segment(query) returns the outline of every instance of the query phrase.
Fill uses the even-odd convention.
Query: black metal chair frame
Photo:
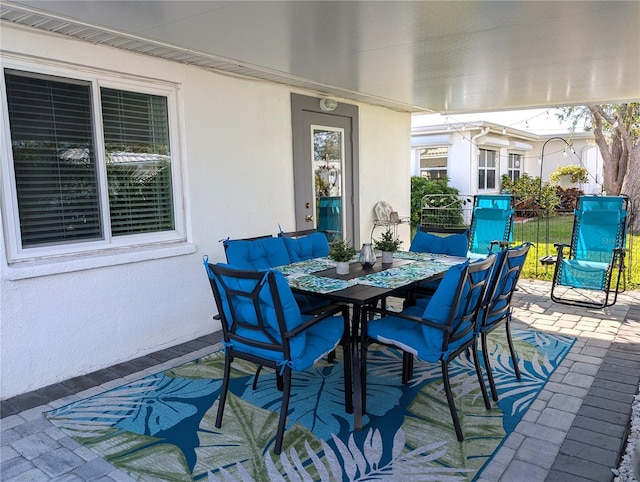
[[[628,211],[629,199],[627,196],[622,196],[624,199],[623,209],[627,212],[627,216],[624,221],[620,226],[617,236],[617,247],[613,248],[610,262],[607,269],[603,292],[604,294],[602,301],[583,299],[583,300],[564,297],[556,295],[555,289],[559,286],[565,286],[559,284],[561,272],[562,261],[565,257],[573,258],[574,254],[574,246],[576,245],[580,227],[578,222],[574,221],[570,245],[562,243],[554,243],[554,247],[558,250],[555,259],[555,266],[551,290],[551,297],[552,301],[561,304],[586,307],[591,308],[602,308],[613,306],[617,301],[618,294],[626,292],[626,280],[622,273],[626,270],[625,257],[627,252],[624,245],[629,219]],[[617,268],[617,276],[615,276],[615,287],[612,289],[613,271]],[[567,256],[565,256],[565,250],[569,251]],[[613,292],[613,298],[609,298]]]
[[[348,414],[353,412],[350,336],[349,335],[349,314],[347,306],[332,306],[322,314],[316,315],[311,319],[291,330],[286,329],[284,315],[273,271],[266,273],[268,286],[273,299],[280,332],[278,337],[273,336],[266,326],[260,310],[258,298],[261,288],[260,282],[265,276],[265,271],[239,271],[207,263],[214,277],[210,279],[210,283],[222,322],[223,338],[225,345],[225,363],[223,381],[215,425],[217,429],[221,427],[229,384],[231,365],[235,357],[254,363],[260,367],[265,366],[282,372],[283,394],[275,443],[274,454],[281,453],[291,389],[292,369],[287,365],[279,366],[272,360],[239,350],[235,349],[232,342],[234,341],[259,348],[281,353],[285,360],[290,359],[290,340],[320,321],[338,314],[342,314],[345,330],[341,342],[343,347],[344,371],[345,409]],[[234,297],[243,297],[251,300],[255,310],[257,325],[246,323],[236,317],[232,303],[229,303],[230,319],[228,319],[223,307],[223,299],[217,283],[225,290],[228,299]],[[256,286],[251,293],[227,288],[222,276],[228,276],[257,281]],[[238,327],[261,333],[270,343],[260,342],[237,333]]]
[[[512,265],[511,260],[527,254],[531,245],[527,243],[521,247],[508,250],[499,265],[494,266],[495,276],[492,283],[487,289],[486,303],[482,311],[483,315],[480,321],[480,338],[483,357],[493,401],[498,401],[498,396],[492,372],[489,356],[487,335],[500,326],[504,324],[509,349],[517,380],[521,379],[517,358],[512,339],[510,324],[512,317],[511,299],[516,288],[524,263],[519,265]],[[506,282],[513,272],[513,283],[509,289]]]
[[[473,331],[472,338],[446,357],[440,359],[444,387],[448,404],[458,441],[462,443],[464,439],[451,388],[448,371],[449,363],[468,349],[472,349],[473,361],[486,409],[489,410],[491,407],[478,358],[477,345],[478,338],[477,321],[482,302],[485,298],[488,281],[488,276],[474,284],[470,274],[486,269],[496,260],[493,256],[483,260],[470,264],[463,272],[457,286],[453,305],[448,323],[444,325],[421,318],[400,313],[392,312],[374,307],[363,307],[363,319],[368,319],[375,313],[385,316],[389,315],[406,319],[442,330],[444,334],[442,352],[446,352],[450,344],[466,337]],[[362,374],[361,378],[362,388],[362,399],[363,413],[366,413],[367,348],[372,343],[382,343],[368,337],[368,327],[365,320],[361,328],[361,360]],[[413,375],[413,355],[403,351],[402,383],[407,384]],[[454,327],[456,316],[460,303],[464,303],[464,315]],[[468,280],[471,289],[467,298],[463,300],[463,289]],[[472,296],[470,295],[480,289],[479,295],[472,306]],[[465,330],[457,331],[458,326],[470,320]]]
[[[309,228],[311,229],[306,229],[302,230],[286,232],[279,232],[278,235],[280,237],[285,237],[296,238],[305,236],[319,232],[314,228]]]

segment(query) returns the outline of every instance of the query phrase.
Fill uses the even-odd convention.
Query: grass
[[[546,255],[555,255],[557,251],[553,243],[561,243],[570,244],[573,224],[573,216],[568,216],[556,216],[540,219],[533,219],[523,223],[519,222],[515,225],[513,232],[515,244],[519,244],[526,241],[533,243],[521,276],[528,278],[535,278],[547,280],[552,280],[554,265],[543,265],[539,262],[540,258]],[[627,250],[626,261],[627,271],[625,275],[628,289],[640,289],[640,234],[628,234],[626,244]]]

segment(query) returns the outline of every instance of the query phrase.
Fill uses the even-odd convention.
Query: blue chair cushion
[[[420,252],[425,252],[450,255],[455,256],[466,257],[468,246],[468,238],[466,232],[443,237],[422,231],[418,231],[412,241],[409,251]]]
[[[368,322],[368,336],[382,343],[394,346],[423,360],[431,363],[439,361],[459,346],[462,342],[450,345],[447,351],[443,351],[443,331],[435,327],[426,326],[415,321],[409,320],[393,315],[388,316]],[[421,317],[423,310],[416,306],[403,310],[404,314]]]
[[[283,238],[277,237],[272,237],[253,240],[233,240],[228,242],[226,248],[226,254],[228,263],[240,269],[252,270],[261,269],[266,269],[291,263],[290,258],[284,243]]]
[[[329,246],[326,234],[319,232],[297,238],[282,237],[291,262],[303,261],[314,258],[325,257],[329,254]]]

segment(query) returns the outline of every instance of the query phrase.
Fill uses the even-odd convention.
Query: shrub
[[[531,177],[527,173],[523,173],[521,177],[514,182],[506,175],[501,176],[502,189],[508,191],[515,197],[514,202],[516,209],[516,215],[520,217],[527,217],[548,216],[554,213],[559,203],[559,199],[555,187],[546,182],[541,185],[539,177]]]

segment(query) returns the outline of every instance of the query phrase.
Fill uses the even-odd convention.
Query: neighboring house
[[[305,182],[313,183],[312,175],[296,178],[296,121],[301,112],[310,113],[313,124],[347,122],[337,128],[351,144],[342,177],[348,198],[346,232],[357,248],[370,237],[375,202],[386,199],[400,213],[409,213],[410,113],[339,99],[335,112],[324,112],[319,108],[320,93],[231,75],[3,23],[1,54],[1,222],[0,241],[1,395],[4,399],[153,352],[218,330],[215,305],[201,260],[206,254],[213,263],[226,260],[220,239],[248,237],[296,229],[298,189]],[[404,224],[399,234],[407,241],[410,229]]]
[[[458,189],[460,194],[467,195],[499,193],[501,189],[501,176],[506,174],[514,180],[525,173],[533,177],[542,177],[542,181],[549,181],[549,175],[561,164],[581,164],[588,170],[590,182],[577,186],[589,195],[602,192],[602,158],[592,133],[539,135],[488,122],[473,122],[416,127],[412,128],[411,147],[411,175],[438,178],[447,176],[450,180],[449,185]],[[572,145],[574,154],[562,139]],[[541,154],[544,146],[544,160]]]

